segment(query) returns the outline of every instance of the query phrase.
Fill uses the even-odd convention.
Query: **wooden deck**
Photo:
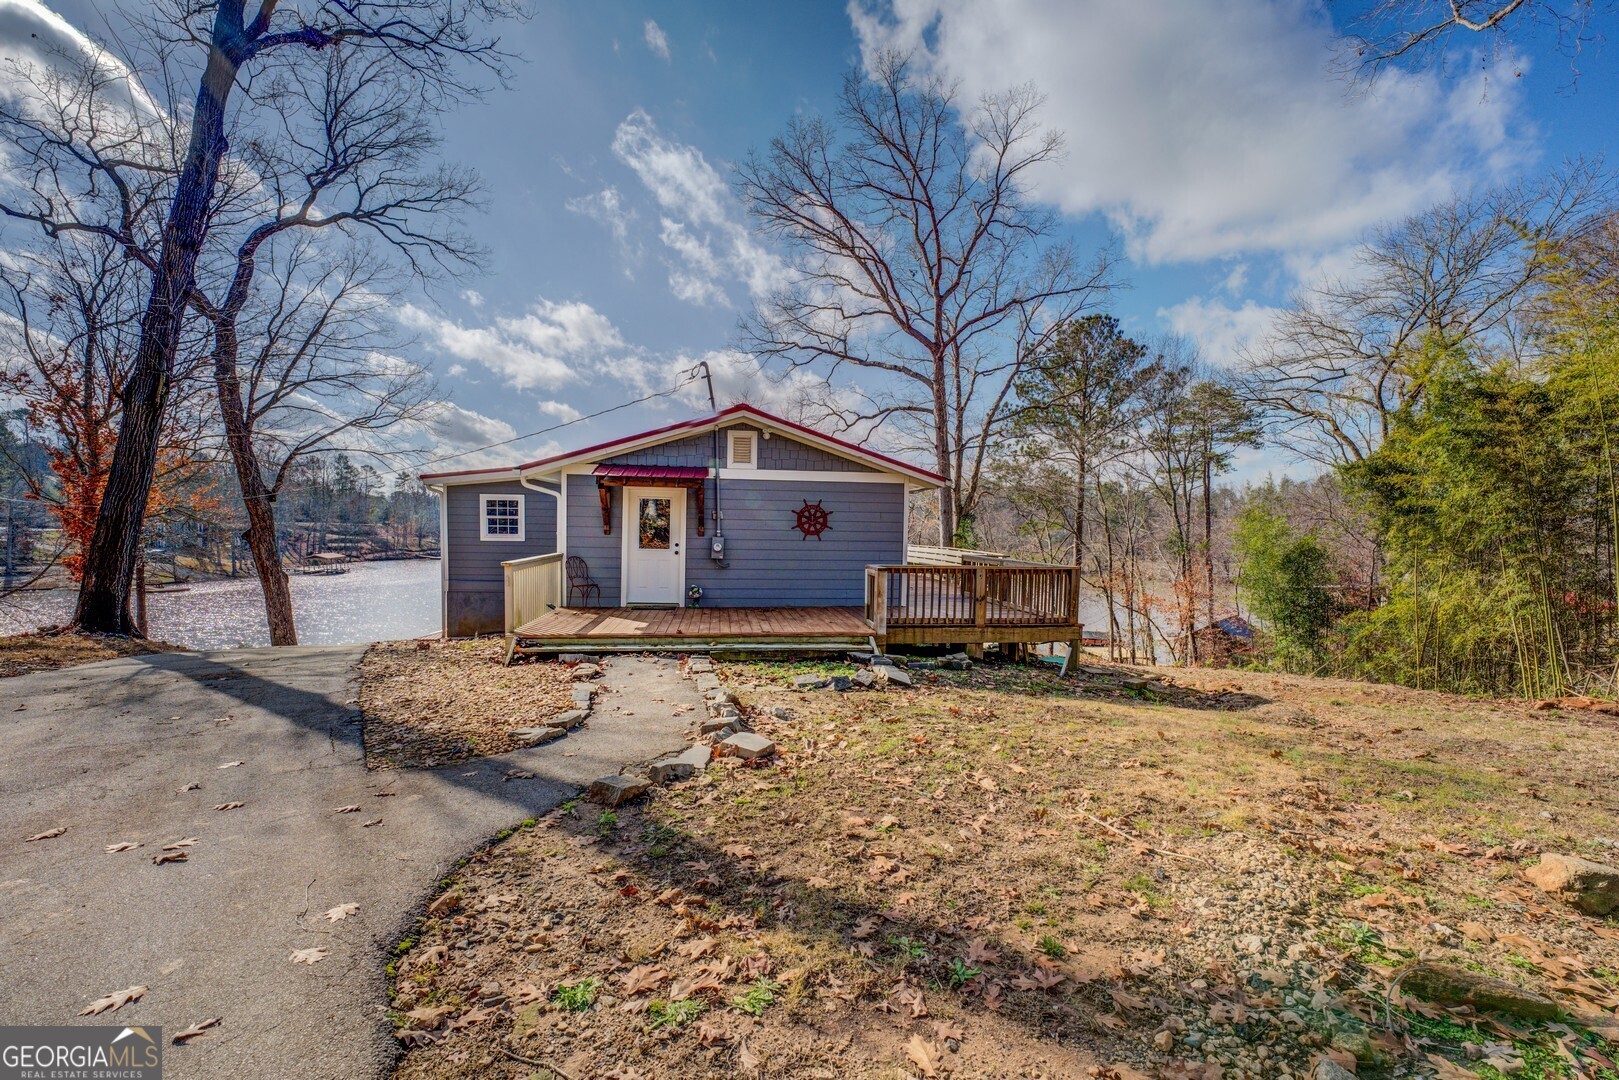
[[[865,644],[872,631],[857,607],[689,608],[616,608],[556,608],[515,629],[517,651],[580,651],[643,648],[697,649],[730,646],[792,648],[844,648]]]

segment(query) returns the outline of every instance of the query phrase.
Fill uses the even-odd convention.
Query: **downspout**
[[[562,492],[560,486],[556,489],[544,486],[526,476],[519,476],[519,482],[523,487],[549,496],[556,500],[558,504],[558,511],[556,515],[557,527],[557,534],[555,540],[556,551],[560,552],[565,550],[565,538],[561,533],[561,500]]]

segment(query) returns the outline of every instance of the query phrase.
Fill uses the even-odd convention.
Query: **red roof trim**
[[[710,474],[708,467],[680,466],[633,465],[600,464],[593,469],[593,475],[620,478],[706,479]]]
[[[711,416],[684,421],[521,464],[513,469],[504,468],[471,470],[453,473],[423,474],[420,478],[424,480],[502,472],[526,472],[558,463],[583,460],[609,452],[618,447],[647,440],[659,441],[664,436],[671,438],[683,432],[701,432],[718,425],[728,418],[738,416],[753,416],[784,429],[805,435],[818,442],[829,444],[857,457],[882,463],[891,468],[941,485],[947,482],[944,476],[932,471],[814,430],[744,403],[731,406]]]

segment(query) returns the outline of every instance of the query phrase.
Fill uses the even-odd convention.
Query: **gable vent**
[[[755,433],[748,431],[731,431],[729,435],[730,461],[729,465],[733,468],[755,468]]]

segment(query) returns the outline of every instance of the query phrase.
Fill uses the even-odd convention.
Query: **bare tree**
[[[228,147],[231,91],[292,52],[331,51],[383,57],[397,75],[416,84],[424,102],[444,102],[473,90],[465,75],[469,68],[498,73],[502,59],[493,40],[478,36],[479,21],[511,12],[513,0],[320,0],[295,6],[261,0],[251,12],[246,0],[163,0],[152,13],[132,22],[131,33],[163,56],[207,54],[190,112],[170,130],[184,130],[183,150],[170,158],[144,151],[146,91],[127,70],[104,77],[119,82],[119,106],[99,106],[100,115],[118,117],[115,123],[91,124],[83,118],[90,105],[81,98],[43,115],[34,100],[0,106],[0,132],[31,181],[18,196],[0,200],[0,212],[54,234],[88,232],[114,239],[151,277],[132,372],[122,395],[122,421],[80,588],[75,623],[83,630],[129,634],[137,631],[130,611],[129,590],[184,324],[196,297],[197,268],[209,235]],[[134,228],[145,217],[162,217],[157,243]],[[249,94],[236,122],[252,114],[257,103]],[[164,181],[148,196],[141,182],[155,175]],[[99,73],[108,66],[93,60],[88,66]],[[107,196],[85,200],[84,192]]]
[[[1304,457],[1330,464],[1361,460],[1383,442],[1396,415],[1419,401],[1426,385],[1428,362],[1437,351],[1459,345],[1485,349],[1497,356],[1518,356],[1525,339],[1525,319],[1548,272],[1547,244],[1588,223],[1591,213],[1610,199],[1612,185],[1597,167],[1578,161],[1537,182],[1508,185],[1476,195],[1461,195],[1399,223],[1378,229],[1358,249],[1352,270],[1299,291],[1268,334],[1244,352],[1242,386],[1247,399],[1266,414],[1269,429]]]
[[[1468,46],[1481,42],[1492,55],[1515,55],[1540,34],[1550,38],[1557,50],[1575,60],[1584,47],[1597,39],[1591,27],[1592,20],[1619,9],[1614,0],[1376,0],[1351,20],[1347,61],[1353,69],[1373,79],[1392,63],[1410,66],[1443,65],[1453,42],[1460,36]]]
[[[339,259],[323,258],[311,241],[322,233],[339,242],[350,236],[398,255],[418,274],[429,266],[468,266],[481,253],[452,226],[475,199],[476,180],[463,170],[429,165],[439,142],[412,80],[398,78],[386,56],[332,53],[283,69],[261,95],[260,123],[240,156],[246,182],[216,210],[213,234],[238,238],[217,275],[203,273],[192,301],[213,329],[212,367],[222,420],[248,518],[247,541],[263,589],[272,645],[297,644],[289,585],[279,549],[273,503],[291,462],[344,433],[377,433],[420,412],[428,385],[424,370],[385,355],[376,317],[392,292],[380,263],[355,246]],[[269,249],[274,276],[257,312],[252,308],[261,260]],[[270,412],[285,415],[296,401],[303,421],[290,436],[266,423]],[[289,444],[265,461],[257,436],[271,434]],[[240,363],[244,337],[260,339],[244,374]]]
[[[926,445],[937,471],[949,477],[940,512],[943,543],[956,543],[979,497],[986,456],[1005,418],[1013,381],[1026,359],[1066,319],[1105,296],[1111,285],[1112,253],[1104,250],[1082,268],[1072,248],[1051,238],[1053,219],[1026,195],[1030,172],[1058,158],[1061,136],[1039,127],[1039,96],[1027,87],[987,98],[969,111],[958,103],[954,85],[914,72],[905,56],[886,53],[866,73],[846,77],[835,122],[819,117],[794,119],[766,153],[752,155],[739,170],[739,187],[758,226],[785,243],[793,258],[791,283],[761,302],[743,330],[746,346],[796,366],[818,366],[831,381],[846,366],[862,370],[878,383],[862,389],[863,402],[831,410],[836,423],[869,431],[891,422]]]

